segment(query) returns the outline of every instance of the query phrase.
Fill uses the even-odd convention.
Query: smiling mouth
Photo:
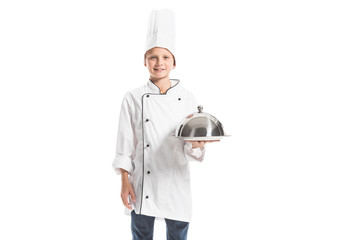
[[[162,71],[166,69],[164,69],[153,69],[156,71]]]

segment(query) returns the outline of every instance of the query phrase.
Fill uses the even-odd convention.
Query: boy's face
[[[166,78],[169,78],[170,71],[175,67],[174,58],[171,52],[164,48],[157,47],[150,49],[145,55],[145,66],[148,68],[150,75],[151,80],[158,80]]]

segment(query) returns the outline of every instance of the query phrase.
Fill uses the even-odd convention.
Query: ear
[[[144,55],[144,66],[147,67],[146,60],[146,52]]]

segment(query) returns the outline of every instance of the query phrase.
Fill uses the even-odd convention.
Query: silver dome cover
[[[178,126],[176,130],[175,136],[182,139],[187,140],[198,140],[196,141],[205,140],[217,140],[222,138],[226,136],[224,130],[223,126],[219,120],[212,115],[207,113],[203,113],[203,107],[198,105],[198,112],[190,115],[184,119],[182,121]]]

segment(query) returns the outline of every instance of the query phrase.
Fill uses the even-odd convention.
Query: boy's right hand
[[[130,201],[129,196],[130,194],[131,201],[135,203],[135,195],[132,187],[131,184],[128,179],[128,173],[125,171],[121,171],[122,180],[121,197],[122,200],[125,207],[131,210],[132,210],[132,207]]]

